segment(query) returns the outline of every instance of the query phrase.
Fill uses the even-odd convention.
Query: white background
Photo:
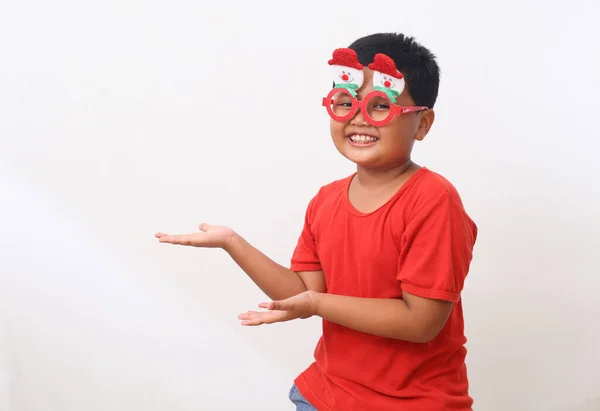
[[[328,137],[328,118],[320,103],[331,83],[327,63],[332,51],[374,31],[401,31],[415,36],[436,54],[443,71],[436,122],[427,140],[417,145],[415,161],[445,175],[455,184],[480,230],[472,270],[463,293],[468,340],[468,363],[475,409],[489,411],[600,410],[600,195],[597,128],[600,61],[597,1],[486,2],[478,1],[311,2],[218,2],[204,6],[192,1],[3,1],[0,9],[0,411],[209,410],[292,410],[286,395],[294,377],[308,365],[321,328],[318,318],[258,328],[242,328],[236,316],[266,298],[222,251],[190,249],[156,244],[154,231],[188,232],[204,221],[231,226],[276,261],[287,265],[300,230],[306,204],[321,185],[351,173],[354,167],[337,153]]]

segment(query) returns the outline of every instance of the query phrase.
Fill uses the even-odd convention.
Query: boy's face
[[[403,165],[410,159],[412,148],[415,140],[423,140],[432,125],[434,118],[434,113],[432,109],[414,113],[408,113],[395,116],[389,124],[379,127],[372,126],[364,119],[362,111],[358,111],[354,117],[344,122],[340,122],[333,119],[330,120],[330,131],[335,146],[342,155],[359,166],[375,170],[386,170]],[[357,92],[359,102],[373,89],[373,71],[364,67],[364,83]],[[415,104],[407,88],[397,97],[396,105],[403,106],[414,106]]]

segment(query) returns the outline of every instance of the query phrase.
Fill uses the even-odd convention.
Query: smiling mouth
[[[355,134],[348,136],[348,138],[354,145],[368,145],[373,144],[379,140],[379,138],[367,135],[363,135]]]

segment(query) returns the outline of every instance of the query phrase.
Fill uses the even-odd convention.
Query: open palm
[[[235,234],[233,230],[227,227],[211,225],[202,222],[199,227],[200,231],[195,233],[183,234],[174,235],[160,232],[155,234],[155,237],[162,243],[199,247],[214,248],[226,248],[231,241]]]
[[[316,294],[312,291],[307,291],[283,300],[262,303],[258,304],[260,308],[266,309],[269,311],[248,311],[238,316],[239,319],[242,320],[242,325],[249,326],[258,326],[264,324],[269,324],[297,319],[305,319],[314,315],[316,310]]]

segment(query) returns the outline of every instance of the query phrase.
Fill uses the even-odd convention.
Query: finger
[[[192,245],[193,241],[192,242],[193,238],[192,235],[186,235],[188,234],[184,235],[166,235],[162,237],[159,238],[159,242],[168,243],[178,245]]]
[[[263,322],[258,319],[252,319],[248,320],[245,320],[241,321],[241,325],[244,326],[259,326],[264,324],[264,322]]]
[[[238,317],[238,319],[242,320],[241,325],[248,326],[257,326],[263,324],[263,319],[259,314],[261,313],[248,311],[248,312],[240,314]]]
[[[158,238],[159,238],[163,237],[167,235],[166,233],[158,232],[156,234],[155,232],[155,237]]]
[[[172,243],[174,240],[174,236],[168,234],[160,233],[161,234],[156,236],[159,240],[159,242],[168,243]]]
[[[156,236],[161,243],[172,243],[173,241],[173,236],[168,234],[162,234]]]
[[[249,319],[256,317],[257,314],[260,314],[260,312],[252,311],[247,311],[247,312],[239,314],[238,317],[238,319],[246,320]]]
[[[206,223],[202,223],[199,225],[199,229],[204,232],[206,232],[210,226],[208,226],[210,225]]]
[[[294,303],[287,300],[281,300],[279,301],[273,301],[266,306],[260,308],[265,308],[269,310],[277,310],[290,311],[294,309]]]
[[[268,302],[263,302],[258,305],[258,307],[269,310],[279,310],[288,311],[293,309],[294,307],[294,303],[289,301],[289,299],[285,299],[287,300],[283,300]]]
[[[245,326],[256,326],[264,324],[270,324],[282,321],[286,321],[288,314],[282,311],[273,311],[263,312],[249,311],[239,315],[238,318],[243,321],[241,324]]]

